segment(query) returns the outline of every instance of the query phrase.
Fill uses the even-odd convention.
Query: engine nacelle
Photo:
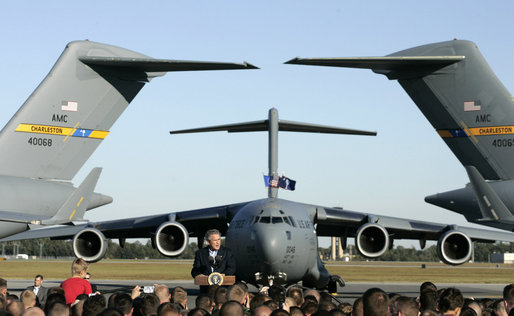
[[[157,249],[162,255],[170,257],[175,257],[181,255],[185,250],[188,244],[189,238],[188,232],[186,228],[181,224],[177,222],[166,222],[160,225],[156,231],[155,236],[155,245]]]
[[[472,242],[470,238],[465,234],[459,231],[453,230],[449,230],[442,235],[439,239],[437,245],[437,250],[439,258],[446,264],[455,265],[459,265],[469,261],[472,253]]]
[[[389,235],[386,229],[382,226],[378,224],[374,223],[367,223],[358,228],[355,240],[356,245],[357,249],[361,255],[370,258],[375,258],[380,256],[384,254],[388,249],[390,244],[390,240]]]
[[[73,251],[76,257],[81,258],[88,262],[95,262],[101,260],[104,256],[107,250],[107,246],[106,239],[102,232],[101,232],[95,228],[90,227],[84,229],[76,234],[73,239],[72,245]]]

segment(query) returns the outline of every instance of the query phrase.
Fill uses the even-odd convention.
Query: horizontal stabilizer
[[[65,239],[72,238],[75,234],[79,232],[87,226],[87,224],[80,224],[82,225],[70,226],[61,226],[63,225],[48,227],[31,229],[35,227],[33,227],[29,230],[1,239],[0,238],[0,242],[12,241],[33,239],[44,238],[61,239]]]
[[[514,217],[498,195],[484,179],[478,170],[473,166],[466,166],[465,168],[468,174],[471,184],[479,205],[483,218],[478,221],[500,221],[514,223]]]
[[[336,127],[314,124],[281,120],[279,122],[279,131],[304,132],[315,133],[338,134],[361,135],[372,136],[376,136],[378,132],[371,131],[367,131]]]
[[[162,59],[144,58],[113,57],[82,56],[78,59],[87,65],[94,66],[114,67],[138,70],[148,72],[162,72],[185,71],[218,70],[247,69],[259,69],[259,68],[246,62],[240,63],[209,62],[195,61],[173,60]]]
[[[373,131],[366,131],[343,128],[330,126],[290,121],[278,120],[279,131],[301,132],[316,133],[339,134],[366,135],[369,136],[375,136],[378,134]],[[269,125],[269,120],[264,120],[260,121],[255,121],[231,124],[221,125],[199,128],[180,130],[170,131],[170,134],[197,133],[202,132],[224,131],[231,132],[245,132],[268,131]]]
[[[285,64],[295,64],[304,65],[323,66],[353,68],[359,68],[370,69],[377,73],[384,74],[390,79],[395,79],[411,77],[417,77],[425,75],[447,66],[465,59],[465,56],[387,56],[385,57],[355,57],[333,58],[302,58],[298,57],[285,62]]]
[[[78,221],[82,220],[87,208],[89,200],[93,192],[99,178],[102,168],[93,168],[92,170],[80,185],[68,198],[55,215],[50,219],[41,221],[41,224],[46,225],[64,224],[73,222],[74,220]]]

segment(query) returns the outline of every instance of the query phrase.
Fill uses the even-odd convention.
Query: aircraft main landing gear
[[[327,287],[328,292],[334,295],[337,295],[338,284],[340,288],[345,286],[345,282],[343,278],[338,275],[330,275],[329,280]]]

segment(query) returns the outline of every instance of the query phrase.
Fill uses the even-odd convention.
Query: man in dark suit
[[[34,285],[32,286],[27,287],[27,290],[33,291],[36,295],[37,299],[36,305],[38,306],[42,306],[46,303],[47,293],[48,289],[46,287],[42,286],[43,280],[43,276],[41,275],[36,275],[34,281]]]
[[[234,275],[236,271],[236,264],[231,250],[221,245],[221,235],[219,231],[215,229],[211,229],[205,233],[205,239],[208,243],[208,247],[202,248],[196,251],[195,258],[191,274],[194,279],[198,275],[208,275],[214,272],[218,272],[227,275]]]

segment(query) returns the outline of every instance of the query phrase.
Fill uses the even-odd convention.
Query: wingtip
[[[298,64],[298,62],[299,62],[301,58],[300,57],[296,57],[294,58],[289,60],[283,63],[286,64]]]
[[[260,69],[260,68],[252,64],[245,61],[245,62],[242,63],[244,64],[246,69]]]

